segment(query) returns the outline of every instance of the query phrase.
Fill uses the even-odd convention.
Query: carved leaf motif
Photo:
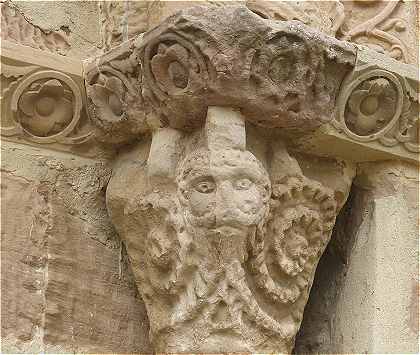
[[[393,34],[389,31],[394,29],[398,33],[403,31],[407,28],[403,20],[398,18],[389,18],[400,3],[400,1],[385,1],[386,5],[372,17],[347,31],[345,31],[342,25],[343,39],[347,41],[351,41],[365,45],[376,51],[387,54],[391,57],[404,62],[407,62],[408,58],[408,51],[406,46],[399,37],[399,34]],[[362,0],[357,2],[362,5],[367,5],[369,6],[378,2],[378,0]]]

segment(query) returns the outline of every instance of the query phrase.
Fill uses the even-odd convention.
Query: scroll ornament
[[[151,339],[156,352],[219,352],[223,351],[276,352],[288,353],[292,350],[295,336],[300,325],[317,264],[330,238],[340,203],[336,198],[333,190],[314,180],[304,176],[297,162],[280,142],[270,143],[273,154],[269,160],[258,158],[246,148],[245,120],[239,112],[231,108],[209,107],[205,128],[187,134],[168,128],[161,129],[155,133],[150,147],[148,142],[140,143],[140,151],[150,151],[146,162],[127,165],[128,160],[123,159],[110,182],[107,192],[108,209],[114,224],[125,243],[139,288],[147,308],[151,330]]]
[[[392,17],[395,12],[405,2],[400,0],[393,1],[373,0],[360,0],[356,2],[364,6],[376,6],[379,10],[374,16],[363,22],[347,30],[344,29],[345,23],[341,25],[342,38],[343,40],[365,45],[381,53],[385,53],[390,57],[407,64],[409,51],[406,45],[401,39],[401,35],[407,28],[407,22],[402,18],[396,16]],[[379,4],[384,2],[385,5]]]

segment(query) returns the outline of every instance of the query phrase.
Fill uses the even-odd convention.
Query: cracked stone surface
[[[8,210],[2,212],[2,266],[2,353],[73,352],[138,352],[149,349],[147,333],[148,323],[141,299],[137,292],[124,247],[116,235],[105,210],[104,189],[111,173],[107,163],[8,143],[2,145],[2,167],[1,200]]]

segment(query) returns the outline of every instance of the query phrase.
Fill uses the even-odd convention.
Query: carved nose
[[[233,201],[233,190],[231,184],[228,182],[223,182],[219,187],[217,192],[216,209],[217,210],[216,217],[217,222],[227,222],[233,219],[235,214],[235,207]]]

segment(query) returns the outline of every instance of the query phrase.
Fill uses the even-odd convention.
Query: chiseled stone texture
[[[186,237],[182,218],[188,219],[187,227],[204,233],[201,218],[187,213],[209,207],[196,194],[182,200],[184,187],[212,193],[226,183],[231,167],[248,166],[248,173],[260,172],[260,186],[254,186],[246,179],[240,182],[240,190],[249,184],[254,190],[254,204],[267,203],[263,182],[273,167],[267,156],[284,150],[281,144],[268,154],[264,149],[265,139],[255,138],[251,128],[249,141],[223,125],[212,144],[217,154],[195,154],[200,134],[184,139],[193,153],[188,157],[201,159],[200,174],[214,168],[220,172],[209,180],[191,181],[182,177],[194,165],[187,159],[179,163],[162,152],[187,153],[178,151],[181,133],[173,130],[154,132],[155,144],[146,141],[119,156],[108,194],[108,205],[121,235],[128,243],[129,264],[124,245],[114,231],[106,210],[105,189],[111,174],[110,163],[100,159],[88,159],[22,144],[2,142],[2,201],[4,208],[2,214],[2,353],[54,352],[141,353],[153,351],[149,341],[149,321],[140,294],[144,294],[151,321],[151,340],[156,349],[209,351],[234,349],[290,351],[303,314],[319,255],[307,262],[308,252],[305,238],[288,238],[296,228],[306,229],[305,220],[273,223],[283,235],[286,252],[270,245],[258,251],[268,265],[240,265],[250,251],[218,237],[224,233],[233,235],[242,247],[244,235],[228,225],[215,232],[219,246],[202,243],[197,254],[187,252],[174,262],[173,255],[192,241],[184,238],[178,246],[166,236],[176,234]],[[353,195],[337,224],[332,242],[321,262],[295,349],[297,353],[358,352],[417,352],[418,318],[418,171],[404,165],[385,163],[361,165]],[[48,2],[1,1],[1,38],[39,49],[78,58],[86,58],[151,29],[176,11],[195,4],[188,1]],[[418,10],[417,2],[359,1],[304,2],[202,1],[212,6],[243,4],[267,22],[297,20],[327,35],[365,45],[403,62],[417,63],[417,17],[412,15]],[[288,213],[294,214],[296,196],[306,187],[318,187],[335,207],[328,224],[346,200],[354,173],[354,165],[332,159],[318,159],[287,150],[279,166],[273,201],[293,196]],[[172,213],[179,219],[162,221],[168,207],[160,204],[171,199],[147,185],[149,179],[163,190],[175,187],[182,206],[183,215]],[[289,281],[283,289],[274,287],[270,274],[279,275],[289,274]],[[218,161],[226,143],[226,138],[238,159]],[[132,201],[146,191],[160,211],[151,211],[153,205],[137,206],[144,196]],[[241,192],[230,201],[226,196],[216,212],[220,214],[225,204],[236,203],[241,210]],[[173,281],[167,274],[173,263],[186,274]],[[164,62],[175,53],[162,46],[159,56]],[[147,228],[152,229],[148,246],[139,243],[139,236],[146,236]],[[315,250],[322,251],[328,241],[330,229],[324,228],[322,246]],[[256,221],[237,213],[246,226],[254,228]],[[272,307],[279,300],[286,303],[299,298],[294,306]],[[222,258],[222,272],[213,279],[218,258]],[[335,80],[347,71],[326,71]],[[181,105],[182,116],[198,107]],[[317,203],[310,199],[311,213],[318,214]],[[256,282],[250,281],[252,272],[263,274]],[[215,284],[220,286],[211,298],[207,293]],[[128,61],[121,66],[137,74]],[[269,208],[263,207],[254,220],[261,222],[260,214]],[[321,101],[312,99],[311,103],[327,108]],[[307,265],[303,278],[293,278],[303,270]],[[226,18],[222,18],[231,30],[234,26]],[[144,275],[144,263],[152,276]],[[165,326],[176,324],[174,333]],[[268,302],[259,302],[266,296],[273,298]],[[129,220],[136,212],[142,218]],[[266,233],[271,243],[274,233]],[[271,314],[278,318],[270,324]],[[147,258],[140,258],[146,248]],[[174,75],[181,82],[186,78]]]
[[[347,197],[355,169],[351,164],[332,160],[316,159],[303,155],[291,156],[279,138],[270,137],[249,125],[245,128],[245,121],[239,110],[223,107],[209,107],[205,126],[190,133],[164,128],[154,133],[151,142],[146,140],[119,156],[107,189],[107,206],[112,220],[126,246],[139,290],[144,300],[150,322],[150,335],[154,351],[168,353],[187,352],[208,353],[229,352],[290,353],[293,348],[295,335],[300,325],[317,263],[329,240],[336,216]]]
[[[105,207],[104,191],[111,169],[103,162],[6,142],[2,142],[2,242],[1,246],[2,308],[2,353],[68,352],[127,353],[148,351],[148,322],[143,305],[136,288],[124,249],[109,222]]]
[[[418,291],[419,253],[418,249],[419,227],[419,182],[418,167],[408,164],[392,162],[359,165],[358,177],[355,182],[366,194],[365,203],[360,209],[368,211],[358,229],[348,266],[348,271],[337,304],[333,336],[333,341],[336,351],[347,353],[365,352],[370,353],[418,353]]]
[[[86,58],[95,55],[101,45],[98,1],[23,1],[1,0],[1,38],[43,50],[47,50],[51,52],[78,58]]]
[[[377,163],[365,163],[359,165],[357,177],[348,201],[337,221],[331,242],[320,261],[300,332],[297,338],[295,351],[299,354],[310,353],[418,353],[419,291],[418,266],[419,181],[418,168],[412,165],[389,161]]]
[[[2,140],[1,200],[3,209],[1,218],[2,234],[1,254],[2,306],[1,353],[76,352],[95,353],[136,353],[149,351],[147,315],[132,276],[124,248],[109,221],[105,205],[104,190],[112,170],[101,156],[82,158],[76,154],[88,155],[85,148],[72,147],[72,153],[59,153],[50,145],[34,147],[23,143],[18,144]],[[98,16],[98,5],[96,1],[32,1],[1,1],[1,38],[11,42],[57,54],[77,58],[93,56],[101,45]]]
[[[419,6],[417,1],[369,1],[361,0],[299,1],[280,1],[242,0],[232,1],[210,0],[188,1],[102,1],[99,13],[101,27],[102,49],[107,50],[118,45],[123,41],[152,29],[165,19],[178,11],[187,7],[198,5],[217,6],[244,5],[258,15],[265,19],[277,21],[298,20],[306,25],[330,36],[364,45],[369,47],[379,52],[384,53],[402,62],[414,64],[418,63],[418,16]]]

